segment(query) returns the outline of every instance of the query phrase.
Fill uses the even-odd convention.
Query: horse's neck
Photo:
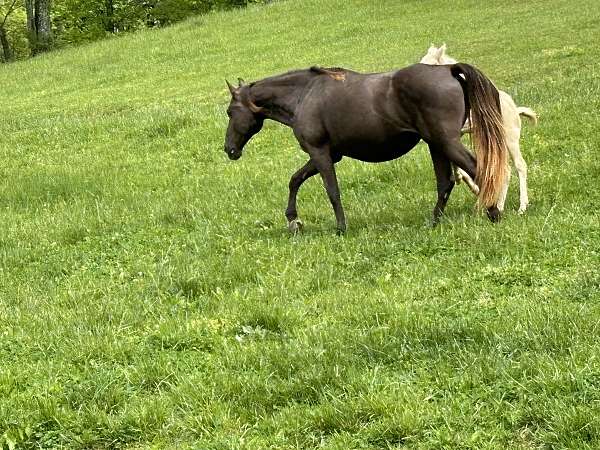
[[[313,78],[308,71],[297,72],[299,73],[291,73],[276,77],[269,78],[257,82],[250,87],[250,96],[256,105],[263,109],[263,114],[268,118],[277,121],[286,125],[291,126],[295,116],[295,111],[300,101],[307,83]]]

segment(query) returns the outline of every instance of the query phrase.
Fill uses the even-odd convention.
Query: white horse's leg
[[[479,195],[479,188],[467,173],[460,168],[457,168],[457,172],[459,177],[463,180],[464,180],[470,189],[475,195]]]
[[[527,208],[529,203],[528,197],[527,186],[527,165],[521,154],[519,146],[517,142],[515,155],[514,153],[513,158],[518,175],[519,179],[520,199],[520,204],[518,212],[519,214],[523,214]]]
[[[462,174],[460,173],[460,169],[454,164],[452,164],[452,167],[454,176],[455,184],[459,184],[462,182],[463,178]]]
[[[520,204],[518,212],[520,214],[524,213],[528,205],[527,180],[527,165],[521,154],[519,140],[520,142],[520,127],[513,127],[506,129],[507,147],[510,155],[513,161],[518,175],[519,181]]]
[[[527,183],[527,166],[522,156],[519,143],[522,123],[520,117],[518,108],[511,97],[503,91],[499,91],[501,106],[503,123],[506,137],[507,148],[516,168],[519,179],[520,202],[519,213],[523,213],[526,209],[528,204]],[[504,203],[508,186],[508,180],[502,191],[500,200]],[[525,109],[521,108],[521,112],[526,113]],[[534,116],[536,114],[531,111]]]
[[[507,165],[506,169],[507,171],[505,180],[501,191],[499,195],[497,206],[500,212],[503,212],[507,195],[508,190],[510,181],[511,171],[510,165]]]

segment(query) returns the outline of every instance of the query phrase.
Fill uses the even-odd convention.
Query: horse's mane
[[[282,74],[276,75],[252,82],[247,85],[250,88],[256,85],[262,85],[266,84],[277,85],[284,85],[297,82],[295,81],[301,78],[312,75],[326,75],[336,80],[345,80],[346,73],[350,73],[353,71],[339,67],[329,67],[325,68],[317,66],[313,66],[308,69],[302,69],[292,70]]]
[[[348,71],[347,69],[339,67],[327,67],[312,66],[309,70],[313,72],[320,73],[320,74],[332,72],[344,72]]]
[[[314,73],[327,75],[332,78],[336,80],[345,80],[345,74],[350,71],[346,69],[339,67],[331,67],[325,68],[316,66],[312,66],[309,70]]]
[[[250,88],[255,85],[266,84],[288,84],[298,79],[306,76],[308,71],[309,74],[311,70],[303,69],[298,69],[296,70],[292,70],[281,74],[275,75],[259,80],[254,81],[248,84]]]

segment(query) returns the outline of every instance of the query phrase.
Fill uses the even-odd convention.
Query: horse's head
[[[238,87],[232,86],[228,81],[226,82],[232,97],[229,105],[227,111],[229,118],[229,122],[225,139],[225,143],[224,150],[230,159],[235,160],[240,158],[244,147],[251,137],[260,131],[263,125],[264,117],[261,113],[261,108],[255,105],[253,101],[250,97],[250,87],[240,79]]]
[[[424,64],[433,65],[439,65],[456,64],[457,61],[445,54],[446,48],[446,44],[444,44],[438,48],[432,44],[428,50],[427,54],[421,59],[420,63]]]

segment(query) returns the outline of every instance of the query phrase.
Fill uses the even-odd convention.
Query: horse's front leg
[[[325,188],[335,213],[337,225],[338,234],[343,234],[346,230],[346,222],[341,200],[340,192],[337,180],[334,164],[341,159],[341,156],[333,159],[328,149],[318,148],[306,148],[316,168],[322,177]]]
[[[285,213],[288,224],[288,228],[291,233],[295,234],[300,231],[303,225],[297,214],[297,194],[301,185],[309,178],[318,173],[318,172],[312,160],[309,160],[306,164],[292,175],[289,184],[289,192],[288,205]]]
[[[508,145],[508,149],[514,162],[519,179],[520,199],[520,204],[518,212],[519,214],[523,214],[527,208],[529,202],[527,188],[527,165],[520,151],[519,139],[519,135],[515,135],[513,139],[509,140]],[[506,169],[510,172],[510,169]]]

